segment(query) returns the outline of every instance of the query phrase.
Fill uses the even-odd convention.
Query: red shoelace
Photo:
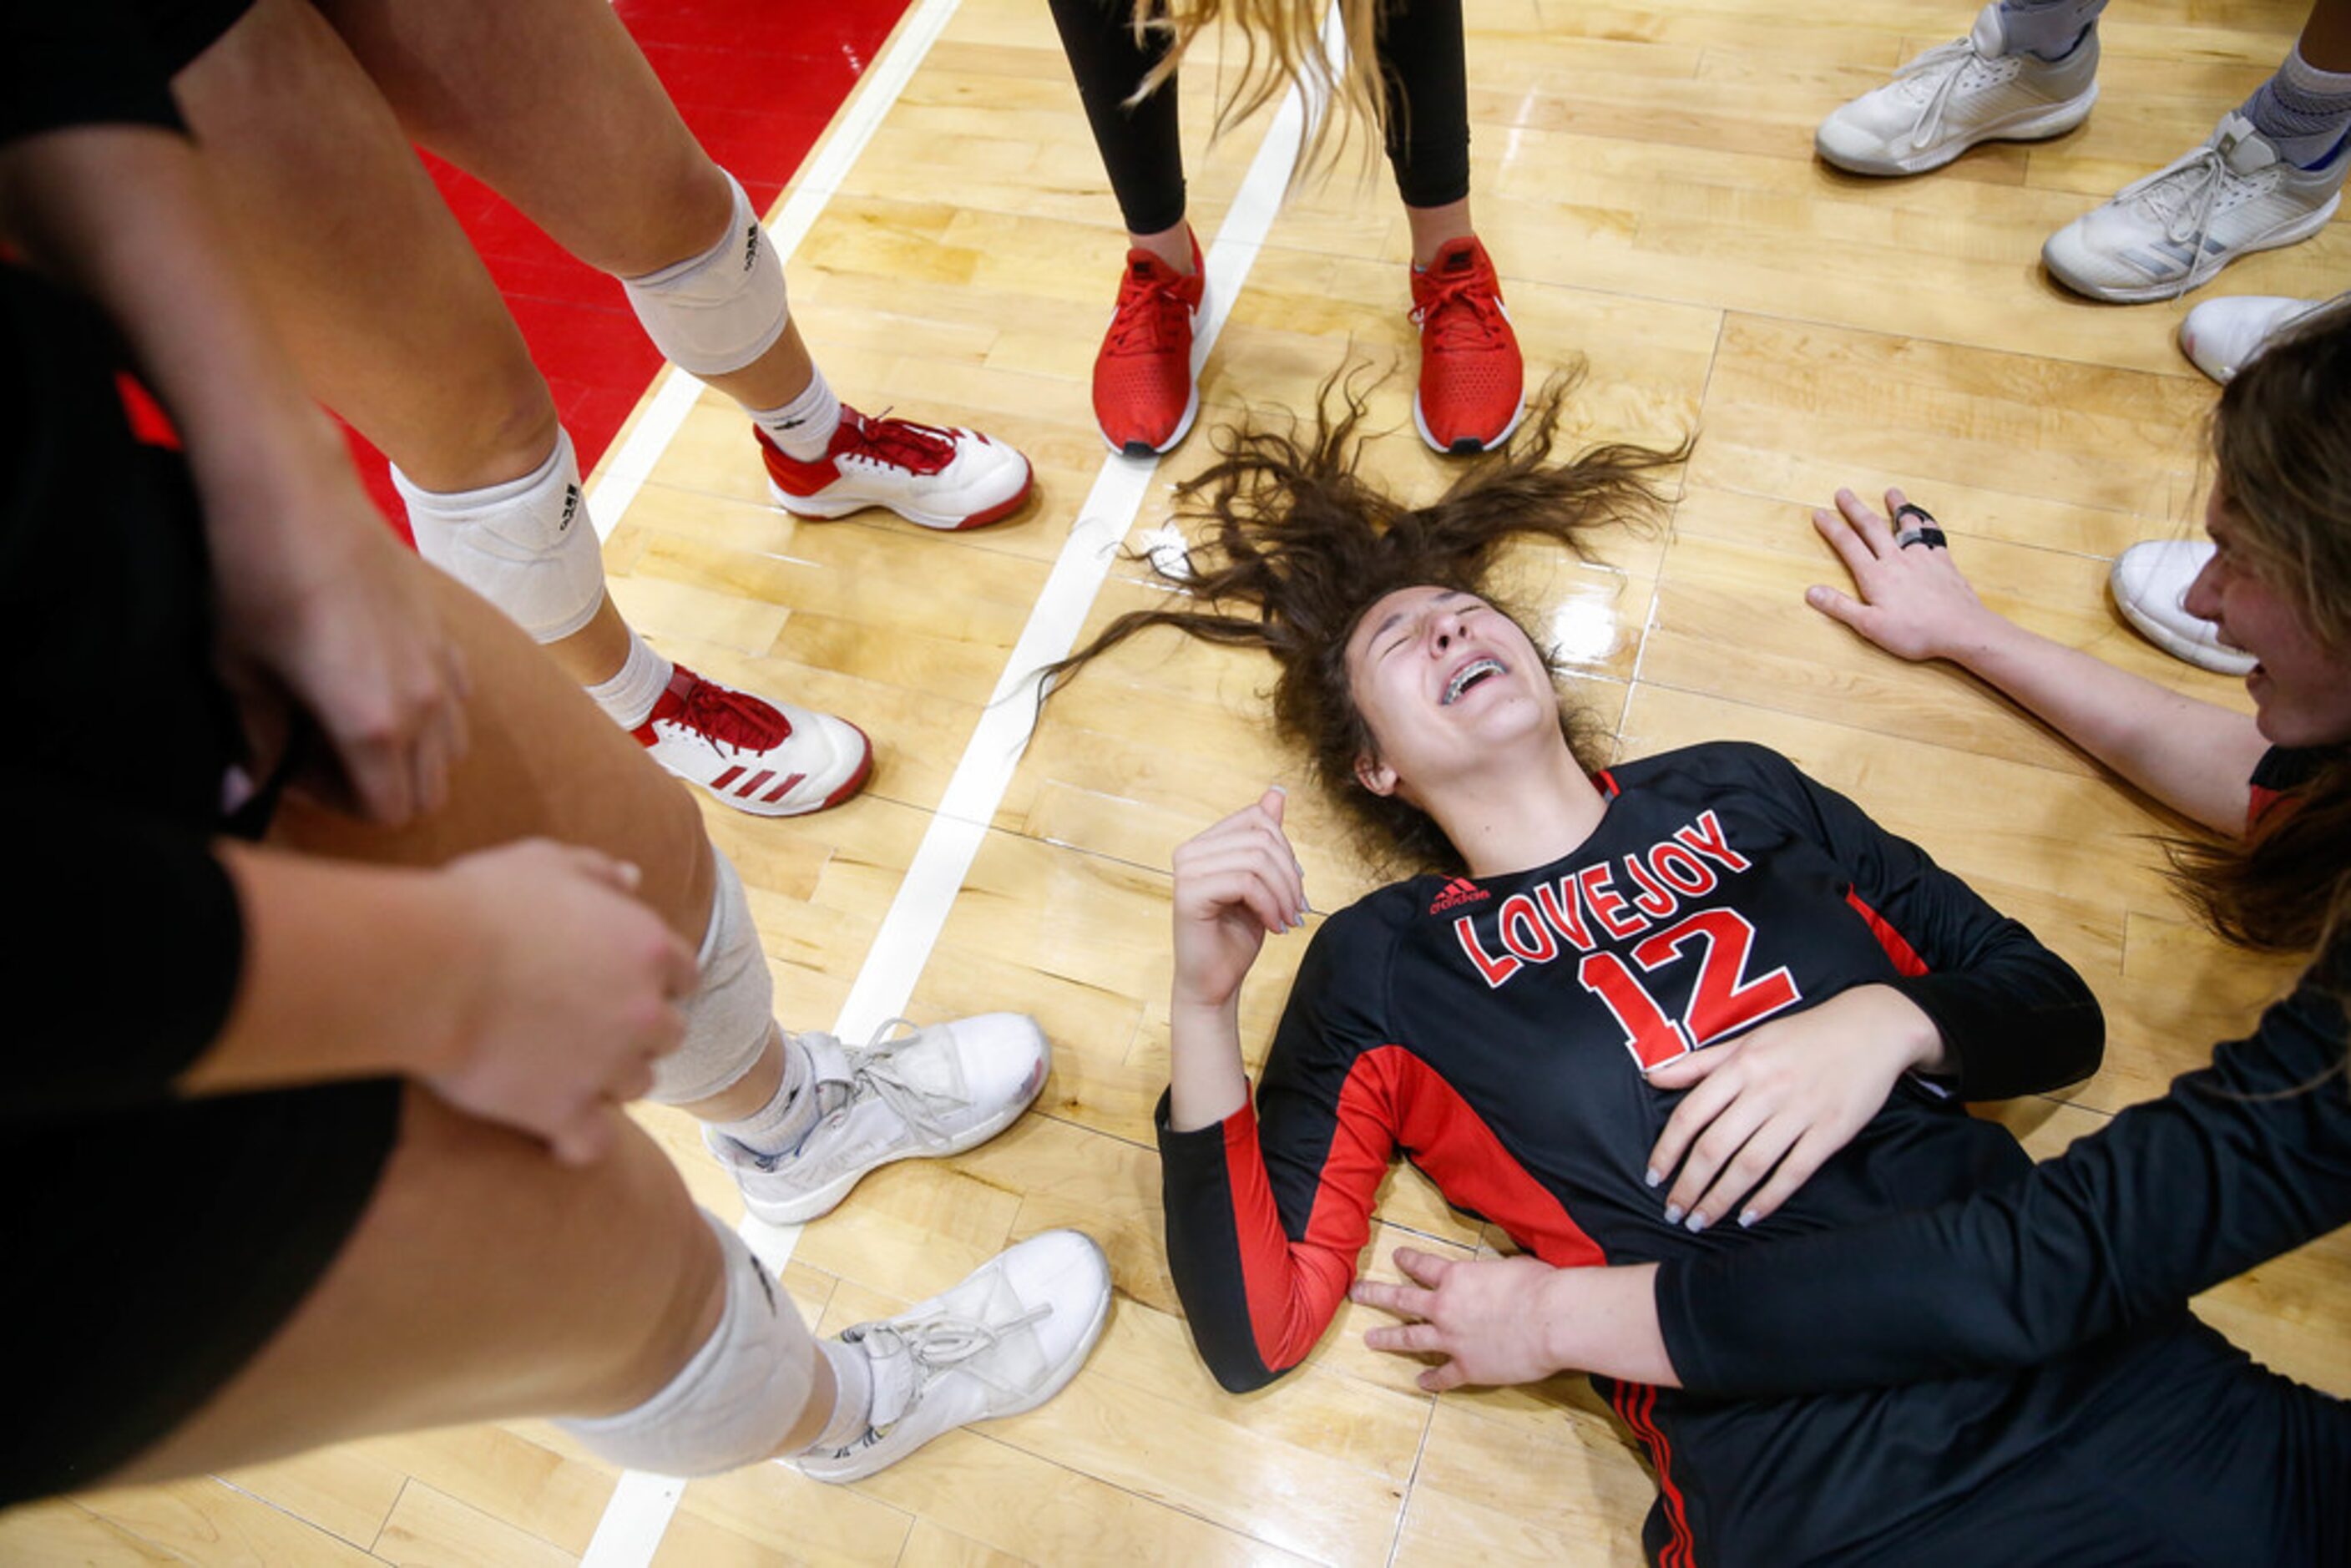
[[[791,726],[780,712],[756,697],[696,676],[679,701],[674,722],[695,731],[715,745],[723,745],[737,751],[766,751],[780,744],[792,734]]]
[[[944,469],[955,457],[954,434],[945,429],[891,418],[887,411],[877,416],[854,415],[852,441],[834,456],[859,455],[919,474],[935,474]],[[850,418],[845,414],[844,424],[850,423]]]
[[[1171,350],[1181,345],[1190,307],[1176,290],[1177,278],[1142,278],[1131,273],[1123,279],[1104,349],[1113,356],[1154,354]]]
[[[1445,350],[1483,350],[1500,347],[1505,338],[1499,300],[1484,269],[1466,269],[1458,274],[1424,273],[1420,278],[1426,297],[1412,312],[1412,319],[1432,337],[1435,347]]]

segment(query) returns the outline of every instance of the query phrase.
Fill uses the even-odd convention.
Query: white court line
[[[1033,730],[1035,673],[1071,650],[1157,471],[1159,460],[1106,456],[872,942],[833,1029],[841,1039],[860,1040],[903,1012]],[[1206,307],[1196,329],[1193,366],[1196,380],[1264,242],[1308,135],[1323,107],[1293,89],[1286,95],[1206,256]],[[958,0],[925,0],[900,42],[878,69],[876,78],[770,230],[784,258],[805,235],[956,8]],[[582,1568],[647,1568],[684,1488],[677,1479],[629,1470],[623,1474],[582,1560]],[[616,497],[598,531],[606,538],[700,394],[700,383],[674,367],[590,500],[599,513],[604,497]],[[778,1272],[789,1257],[800,1228],[770,1228],[747,1218],[741,1232],[761,1260]],[[1336,5],[1325,16],[1323,45],[1335,61],[1344,47]]]

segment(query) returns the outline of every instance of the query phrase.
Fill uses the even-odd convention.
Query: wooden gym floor
[[[789,1027],[1023,1008],[1051,1033],[1057,1070],[1034,1113],[962,1159],[892,1166],[798,1238],[768,1238],[800,1307],[825,1333],[941,1289],[1009,1241],[1050,1226],[1081,1226],[1109,1249],[1120,1294],[1100,1350],[1072,1387],[1038,1413],[943,1439],[904,1466],[842,1491],[766,1465],[684,1488],[619,1475],[538,1422],[374,1440],[227,1476],[36,1504],[0,1520],[0,1559],[16,1562],[975,1564],[1003,1562],[1630,1563],[1653,1485],[1582,1380],[1431,1399],[1360,1343],[1369,1315],[1350,1307],[1304,1369],[1254,1397],[1223,1396],[1191,1353],[1161,1251],[1150,1108],[1165,1081],[1167,860],[1173,844],[1300,769],[1268,737],[1259,664],[1167,640],[1136,645],[1059,698],[1016,765],[1023,697],[988,702],[1055,629],[1151,600],[1123,562],[1094,595],[1095,538],[1138,539],[1166,521],[1166,483],[1206,461],[1200,434],[1146,476],[1104,458],[1086,385],[1123,243],[1046,9],[1038,0],[933,0],[913,8],[852,105],[881,119],[790,258],[794,308],[831,381],[860,406],[982,426],[1032,455],[1040,498],[1013,521],[968,536],[934,536],[881,516],[802,526],[769,507],[740,417],[705,395],[653,457],[608,456],[600,497],[615,594],[662,647],[711,673],[851,716],[876,737],[879,769],[855,803],[798,823],[706,813],[749,883]],[[1818,117],[1970,21],[1967,0],[1870,0],[1809,21],[1750,0],[1468,0],[1478,225],[1499,267],[1533,377],[1583,356],[1578,436],[1699,441],[1667,529],[1610,541],[1604,566],[1523,559],[1626,757],[1719,736],[1768,742],[1929,849],[2082,968],[2109,1013],[2107,1066],[2077,1092],[1998,1109],[2043,1155],[2199,1061],[2288,977],[2217,948],[2165,889],[2152,836],[2173,824],[2017,711],[1949,669],[1900,665],[1803,607],[1804,585],[1843,580],[1806,518],[1836,486],[1902,486],[1939,515],[1985,597],[2029,625],[2199,695],[2241,704],[2238,686],[2166,660],[2123,627],[2103,596],[2109,559],[2134,540],[2189,529],[2200,507],[2199,424],[2213,393],[2171,341],[2185,303],[2116,308],[2065,297],[2037,268],[2045,234],[2194,143],[2278,63],[2302,18],[2292,5],[2120,4],[2104,23],[2103,100],[2086,129],[2048,145],[1981,148],[1940,173],[1890,183],[1844,177],[1810,156]],[[1296,407],[1351,356],[1405,369],[1379,392],[1381,476],[1426,496],[1451,471],[1411,434],[1405,225],[1383,171],[1305,190],[1273,216],[1205,371],[1204,426],[1254,404]],[[2351,1395],[2351,1240],[2340,1236],[2213,1291],[2203,1314],[2280,1370]],[[1241,261],[1264,118],[1206,147],[1216,78],[1207,55],[1184,83],[1195,226]],[[2311,243],[2243,262],[2205,291],[2325,296],[2351,282],[2351,228],[2339,221]],[[1404,1172],[1388,1188],[1370,1269],[1401,1239],[1465,1252],[1493,1241]],[[1337,908],[1370,885],[1321,804],[1294,789],[1292,826],[1316,908]],[[740,1205],[678,1115],[643,1112],[705,1203],[731,1217]],[[1245,1036],[1260,1051],[1303,944],[1271,943],[1246,998]],[[891,60],[920,56],[901,94],[887,98]]]

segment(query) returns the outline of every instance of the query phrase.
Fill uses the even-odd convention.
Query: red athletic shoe
[[[1203,263],[1197,241],[1188,234],[1195,272],[1186,277],[1142,247],[1130,249],[1114,314],[1095,362],[1092,392],[1099,427],[1111,449],[1130,456],[1147,456],[1170,450],[1188,432],[1196,415],[1198,396],[1191,362],[1196,316],[1203,300]]]
[[[765,816],[799,815],[824,810],[851,798],[867,780],[872,762],[870,741],[856,727],[832,716],[768,701],[703,678],[677,664],[668,685],[634,737],[668,771],[708,789],[721,800],[744,811]]]
[[[1514,430],[1524,411],[1523,362],[1489,257],[1474,235],[1448,242],[1426,270],[1416,268],[1412,274],[1413,319],[1420,327],[1421,368],[1415,404],[1416,424],[1426,444],[1439,453],[1475,454],[1499,444]]]
[[[923,527],[944,530],[970,529],[1000,520],[1018,509],[1029,494],[1032,479],[1029,463],[1019,451],[971,430],[929,426],[898,419],[866,416],[844,404],[826,456],[814,462],[801,462],[784,453],[764,431],[754,426],[768,475],[770,496],[784,510],[810,518],[831,519],[871,507],[883,507]]]

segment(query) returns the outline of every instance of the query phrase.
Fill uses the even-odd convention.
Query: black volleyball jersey
[[[1525,1250],[1554,1265],[1654,1261],[1855,1223],[2016,1178],[2030,1163],[2003,1127],[1969,1117],[1945,1088],[1906,1077],[1873,1120],[1778,1211],[1750,1232],[1732,1223],[1696,1236],[1663,1218],[1664,1195],[1644,1181],[1648,1154],[1679,1095],[1649,1087],[1643,1069],[1866,983],[1896,987],[1934,1019],[1959,1065],[1955,1088],[1969,1097],[2007,1096],[2077,1081],[2097,1065],[2104,1029],[2097,1003],[2071,967],[1928,858],[1767,748],[1708,743],[1601,774],[1607,809],[1592,837],[1561,862],[1509,876],[1416,879],[1385,888],[1326,920],[1307,952],[1251,1106],[1217,1126],[1178,1134],[1159,1113],[1168,1255],[1196,1344],[1219,1382],[1237,1392],[1262,1385],[1301,1360],[1329,1326],[1367,1239],[1375,1188],[1394,1155],[1411,1157],[1455,1205],[1496,1222]],[[1890,1521],[1909,1522],[2022,1459],[2078,1399],[2089,1364],[2144,1348],[2115,1345],[2049,1372],[1936,1385],[1932,1399],[1873,1392],[1764,1404],[1713,1405],[1645,1386],[1617,1385],[1613,1400],[1655,1460],[1662,1494],[1650,1535],[1660,1561],[1687,1563],[1700,1541],[1835,1550]],[[1905,1497],[1918,1507],[1848,1519],[1811,1493],[1801,1472],[1828,1465],[1850,1496]],[[1978,1445],[1950,1452],[1954,1432],[1973,1428]]]

